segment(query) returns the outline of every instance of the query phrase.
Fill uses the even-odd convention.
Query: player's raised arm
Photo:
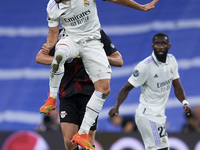
[[[144,5],[142,5],[132,0],[106,0],[120,5],[121,5],[129,7],[135,9],[144,11],[148,11],[152,9],[154,9],[155,5],[159,0],[154,0],[151,2]]]
[[[59,26],[55,26],[57,27],[49,27],[49,31],[47,37],[45,45],[44,43],[42,47],[43,51],[41,51],[45,54],[48,54],[50,50],[54,47],[58,40],[59,30]]]

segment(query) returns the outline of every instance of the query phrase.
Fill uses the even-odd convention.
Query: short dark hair
[[[152,42],[153,42],[155,37],[162,36],[163,37],[167,37],[169,43],[169,38],[167,34],[160,32],[158,33],[153,36]]]

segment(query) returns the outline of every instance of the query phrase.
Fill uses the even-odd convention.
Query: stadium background
[[[97,2],[98,12],[102,28],[109,36],[118,50],[123,55],[124,65],[122,68],[113,67],[113,72],[111,84],[111,93],[104,105],[103,109],[99,117],[98,132],[115,132],[108,120],[108,111],[114,104],[115,99],[120,89],[125,83],[131,74],[134,67],[138,62],[148,56],[152,53],[151,44],[153,35],[158,32],[163,32],[169,35],[172,46],[169,52],[173,54],[178,59],[180,77],[188,99],[191,106],[200,105],[200,80],[198,79],[200,72],[200,8],[200,0],[189,0],[185,1],[179,0],[160,0],[156,5],[155,9],[148,12],[144,12],[100,0],[96,0]],[[43,115],[39,114],[39,109],[43,104],[49,90],[48,82],[50,66],[39,65],[35,61],[35,56],[45,42],[48,31],[46,16],[46,8],[47,0],[36,0],[32,1],[22,0],[12,0],[0,4],[0,16],[1,20],[0,25],[0,97],[1,101],[0,108],[0,131],[35,130],[36,126],[41,123]],[[182,125],[186,122],[183,112],[182,106],[175,97],[172,90],[167,105],[166,114],[167,116],[168,132],[181,132]],[[140,88],[136,88],[130,93],[127,99],[122,105],[120,109],[120,114],[125,115],[133,115],[138,104],[138,100],[140,92]],[[150,0],[136,1],[142,4],[152,1]]]

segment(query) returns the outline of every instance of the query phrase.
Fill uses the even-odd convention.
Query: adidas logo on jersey
[[[155,73],[154,78],[158,78],[158,75],[156,74]]]

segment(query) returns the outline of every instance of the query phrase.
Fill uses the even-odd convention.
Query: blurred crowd
[[[39,132],[52,131],[56,131],[61,130],[60,124],[59,121],[59,113],[58,109],[56,109],[53,111],[48,115],[44,115],[43,119],[40,125],[37,126],[36,131]]]
[[[136,126],[134,117],[130,115],[126,116],[116,115],[114,117],[110,118],[110,121],[112,125],[116,128],[119,128],[119,132],[123,132],[125,133],[137,131],[137,126]]]
[[[189,117],[186,116],[186,123],[183,127],[182,131],[183,133],[194,132],[200,132],[200,105],[197,105],[193,107],[192,110],[192,115],[193,116]]]

